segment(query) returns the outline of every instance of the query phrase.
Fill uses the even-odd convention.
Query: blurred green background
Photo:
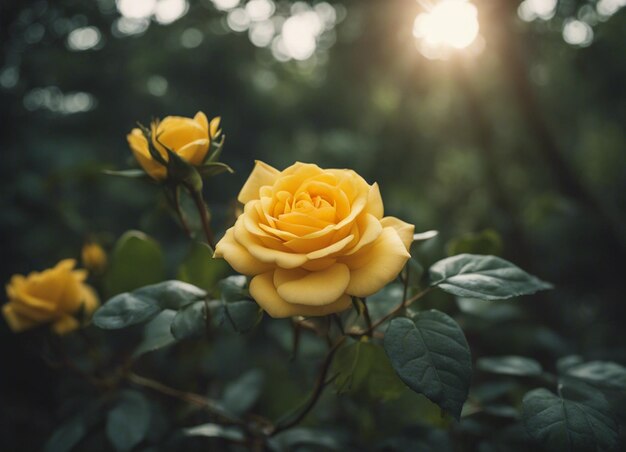
[[[138,228],[159,240],[168,255],[172,273],[187,249],[187,242],[154,186],[102,175],[102,170],[134,165],[124,137],[136,123],[171,114],[189,116],[202,109],[209,117],[221,115],[226,142],[222,160],[237,170],[235,175],[221,175],[207,182],[204,195],[212,209],[216,229],[221,233],[232,219],[235,197],[257,158],[282,169],[298,159],[329,167],[349,167],[381,186],[386,212],[414,223],[417,231],[437,229],[441,234],[417,255],[425,264],[458,250],[499,254],[555,285],[557,290],[518,302],[524,317],[522,325],[499,319],[466,332],[474,353],[523,353],[549,362],[569,352],[626,363],[625,301],[626,269],[626,12],[624,0],[475,0],[479,28],[477,37],[463,20],[448,26],[472,42],[459,51],[449,51],[428,43],[433,38],[416,17],[437,2],[411,0],[307,2],[260,0],[94,0],[23,1],[0,4],[0,131],[1,248],[0,281],[6,284],[12,274],[40,270],[65,257],[78,256],[83,242],[93,237],[110,247],[121,232]],[[3,438],[15,446],[13,439],[36,431],[23,450],[38,447],[56,423],[55,376],[25,351],[27,347],[2,324],[1,413]]]

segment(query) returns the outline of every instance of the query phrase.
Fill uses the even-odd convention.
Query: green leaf
[[[138,295],[131,293],[122,293],[110,299],[95,311],[92,322],[98,327],[104,329],[116,329],[123,328],[146,321],[161,311],[161,307],[151,298]]]
[[[451,256],[466,253],[486,255],[501,255],[503,246],[502,240],[499,234],[494,229],[486,229],[477,233],[468,233],[449,241],[446,247],[448,256]]]
[[[64,423],[58,428],[54,432],[44,446],[44,452],[70,452],[83,438],[87,431],[87,427],[85,417],[79,415],[72,418],[68,421]]]
[[[136,391],[124,391],[115,407],[108,414],[106,424],[106,430],[107,436],[113,445],[116,451],[125,452],[130,450],[144,439],[147,433],[150,422],[151,413],[149,403],[142,394]]]
[[[146,286],[132,292],[136,295],[154,300],[162,309],[179,309],[189,304],[202,299],[207,296],[207,292],[191,284],[175,280],[169,280],[160,283]]]
[[[530,275],[513,264],[503,259],[493,256],[489,256],[466,254],[462,254],[436,262],[430,269],[431,285],[436,286],[449,293],[462,297],[477,298],[487,300],[494,300],[505,299],[516,296],[533,294],[537,291],[551,289],[552,285]]]
[[[176,342],[176,338],[171,334],[171,325],[177,313],[176,311],[167,309],[160,313],[144,326],[143,339],[133,354],[135,358],[147,352],[153,351],[167,346]]]
[[[597,387],[621,391],[626,391],[626,368],[614,362],[602,361],[592,361],[590,362],[575,365],[567,369],[567,375],[577,378]]]
[[[415,392],[422,394],[459,420],[463,404],[467,398],[472,372],[470,350],[464,335],[457,323],[449,316],[437,310],[423,311],[412,319],[402,317],[393,319],[390,323],[384,338],[384,347],[395,370],[403,381]]]
[[[612,416],[609,405],[600,392],[586,385],[576,385],[572,387],[560,386],[558,396],[544,388],[536,389],[529,392],[523,397],[523,417],[525,428],[529,436],[542,444],[547,450],[560,451],[582,452],[587,451],[607,451],[616,450],[618,439],[618,427]]]
[[[117,176],[121,177],[130,178],[141,179],[145,179],[149,180],[151,178],[143,170],[139,169],[129,169],[127,170],[104,170],[103,173],[107,175]]]
[[[477,368],[483,371],[499,374],[517,376],[537,376],[542,374],[542,366],[536,360],[519,356],[502,356],[500,357],[490,357],[480,358],[477,362]]]
[[[205,297],[207,292],[190,284],[174,280],[164,282],[143,287],[131,292],[122,293],[112,298],[104,304],[95,312],[93,321],[96,326],[105,329],[119,329],[143,322],[151,318],[164,309],[178,309]]]
[[[226,276],[231,269],[224,259],[214,259],[212,251],[205,243],[195,242],[188,253],[180,267],[177,276],[179,280],[190,283],[203,289],[211,292],[215,287],[220,279]]]
[[[185,436],[199,436],[213,438],[222,438],[234,441],[245,441],[245,435],[239,428],[233,427],[226,427],[221,425],[210,423],[206,424],[200,425],[184,429],[183,432]]]
[[[178,340],[193,337],[200,337],[206,330],[206,307],[204,301],[199,301],[187,306],[186,306],[177,313],[172,322],[171,327],[171,334]]]
[[[156,241],[139,231],[128,231],[119,238],[111,254],[110,264],[103,278],[103,284],[109,297],[124,292],[128,292],[143,286],[161,281],[164,276],[164,262],[162,252]]]
[[[263,315],[263,313],[258,304],[250,300],[243,300],[224,304],[224,319],[223,323],[230,326],[235,332],[244,333],[249,331],[259,323]]]
[[[264,374],[260,369],[252,369],[244,374],[236,380],[228,384],[225,389],[222,399],[222,403],[227,410],[239,415],[243,414],[253,407],[262,392],[265,379]]]
[[[556,366],[559,373],[565,375],[569,369],[584,362],[583,358],[579,355],[567,355],[557,360]]]
[[[346,346],[339,349],[333,361],[333,374],[336,374],[335,385],[338,393],[358,394],[363,393],[374,399],[390,400],[396,398],[404,391],[406,387],[395,373],[382,347],[373,343],[359,341]]]
[[[235,276],[230,276],[219,282],[221,298],[224,302],[238,301],[249,297],[249,292],[245,289],[246,277],[241,275],[237,275]]]
[[[201,166],[197,167],[198,170],[202,176],[209,177],[217,175],[226,172],[233,174],[234,170],[226,164],[221,162],[217,162],[213,161],[214,162],[207,162]]]

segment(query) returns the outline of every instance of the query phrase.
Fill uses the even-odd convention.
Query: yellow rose
[[[196,166],[201,165],[204,161],[212,140],[220,134],[219,126],[220,122],[220,117],[213,118],[210,123],[203,112],[199,112],[192,118],[169,116],[160,121],[153,122],[151,126],[151,139],[153,148],[162,156],[165,161],[169,159],[165,146],[190,164]],[[166,167],[154,159],[150,153],[148,140],[139,128],[135,128],[127,135],[127,139],[135,158],[148,175],[157,180],[164,180],[167,175]]]
[[[383,217],[383,204],[377,184],[370,185],[352,170],[338,169],[322,169],[313,164],[296,163],[282,172],[262,162],[257,161],[255,168],[240,192],[238,199],[244,205],[244,211],[217,245],[215,256],[225,258],[232,267],[240,273],[253,276],[250,285],[250,294],[271,317],[287,317],[296,315],[319,316],[342,311],[351,306],[351,296],[365,297],[375,293],[397,276],[410,256],[408,250],[412,241],[414,226],[393,217]]]
[[[107,255],[103,248],[99,244],[91,242],[84,245],[81,251],[81,258],[83,266],[87,269],[95,273],[101,273],[106,266],[107,262]]]
[[[9,302],[2,306],[2,312],[10,328],[15,332],[20,332],[47,323],[52,323],[52,330],[58,334],[65,334],[79,327],[80,323],[75,316],[82,308],[85,315],[88,319],[100,303],[94,290],[84,282],[87,275],[86,270],[74,270],[76,262],[72,259],[61,260],[55,267],[41,272],[32,272],[28,276],[14,275],[6,288]]]

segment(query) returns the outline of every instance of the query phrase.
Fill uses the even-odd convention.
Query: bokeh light
[[[98,46],[102,38],[100,31],[96,27],[89,26],[77,28],[70,32],[67,38],[67,45],[71,50],[80,51],[88,50]]]
[[[569,44],[582,47],[590,45],[593,40],[593,31],[590,25],[585,22],[578,20],[570,20],[565,21],[562,32],[563,34],[563,39]]]
[[[479,32],[478,13],[476,7],[467,0],[441,0],[427,11],[418,15],[415,20],[413,28],[413,34],[418,40],[418,46],[421,52],[429,58],[444,58],[451,49],[463,49],[471,45],[476,39]]]

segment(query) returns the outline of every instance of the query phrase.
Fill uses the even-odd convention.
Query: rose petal
[[[198,111],[194,117],[193,119],[205,130],[206,130],[208,134],[209,128],[208,120],[206,116],[202,111]]]
[[[395,217],[389,216],[382,219],[381,223],[383,227],[393,227],[396,231],[403,242],[408,251],[413,241],[413,237],[415,226],[411,224],[405,222]]]
[[[149,176],[157,180],[165,179],[166,175],[166,168],[151,157],[148,148],[148,142],[140,129],[133,129],[130,134],[127,135],[127,140],[135,158],[139,164]],[[162,156],[167,162],[167,156],[164,151],[160,150]]]
[[[273,283],[273,272],[268,272],[263,274],[255,276],[252,280],[249,287],[250,293],[256,301],[271,317],[278,318],[290,317],[298,315],[307,316],[322,316],[346,310],[351,307],[351,301],[350,297],[344,294],[332,303],[321,306],[309,306],[290,303],[281,298],[276,289]]]
[[[270,270],[273,266],[263,263],[255,258],[242,246],[234,239],[234,228],[229,228],[222,239],[216,245],[214,256],[216,258],[223,258],[238,272],[247,275],[256,275]]]
[[[303,254],[291,253],[270,248],[265,246],[256,238],[245,229],[242,218],[239,218],[234,227],[234,239],[254,257],[260,261],[266,263],[271,263],[283,268],[295,268],[301,266],[307,261],[307,257]]]
[[[278,170],[267,164],[258,160],[255,163],[255,167],[242,188],[238,196],[238,201],[244,204],[251,200],[259,199],[259,191],[262,186],[269,185],[273,185],[280,173]]]
[[[403,268],[410,255],[400,237],[393,227],[388,227],[383,229],[382,233],[374,243],[347,259],[341,260],[351,268],[350,281],[346,291],[350,295],[362,297],[368,296],[376,292],[394,279]]]
[[[378,184],[374,183],[371,187],[368,194],[367,207],[367,211],[374,216],[379,219],[383,218],[384,211],[384,207]]]
[[[218,137],[221,131],[219,128],[221,120],[221,117],[217,116],[219,117],[214,117],[211,121],[209,127],[209,137],[212,139]]]
[[[78,328],[80,325],[77,319],[69,315],[62,315],[58,320],[53,323],[52,327],[53,331],[57,334],[62,335],[66,334]]]
[[[39,322],[22,315],[15,311],[14,307],[14,303],[7,303],[2,306],[2,313],[10,329],[14,332],[18,333],[37,326]]]
[[[310,272],[300,269],[287,270],[283,269],[277,269],[274,273],[273,281],[279,295],[283,299],[291,303],[315,306],[327,305],[337,300],[344,292],[350,280],[350,271],[346,265],[342,264],[335,264],[325,269],[315,272]]]
[[[197,166],[201,165],[203,163],[209,148],[210,143],[209,139],[203,138],[190,142],[179,149],[176,153],[191,164]]]

